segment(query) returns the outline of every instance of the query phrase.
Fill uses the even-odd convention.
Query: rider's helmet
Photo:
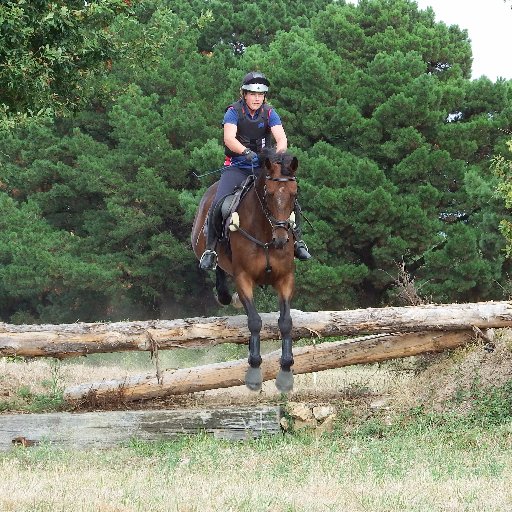
[[[270,83],[264,74],[256,71],[252,71],[245,76],[242,82],[241,89],[243,91],[262,92],[267,93]]]

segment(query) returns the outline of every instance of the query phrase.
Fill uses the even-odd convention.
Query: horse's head
[[[278,153],[274,151],[270,151],[264,154],[263,175],[259,177],[263,180],[263,202],[265,213],[272,227],[272,237],[273,243],[276,248],[283,248],[289,240],[289,233],[295,221],[293,213],[297,194],[297,184],[295,174],[298,166],[298,162],[297,158],[287,153]]]

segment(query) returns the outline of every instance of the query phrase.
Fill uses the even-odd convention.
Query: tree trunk
[[[68,387],[64,392],[64,397],[67,401],[87,403],[91,405],[99,405],[114,401],[130,401],[190,393],[212,389],[243,385],[248,364],[246,359],[235,361],[211,364],[197,367],[166,371],[158,378],[151,374],[134,376],[121,380],[114,380],[84,384]],[[334,342],[327,342],[294,349],[295,362],[293,369],[295,374],[309,373],[356,364],[374,363],[390,359],[406,357],[428,352],[437,352],[458,347],[472,340],[473,331],[465,331],[409,333],[405,334],[382,334]],[[280,351],[275,351],[263,356],[262,371],[264,381],[274,379],[279,369]]]
[[[109,323],[84,323],[53,325],[20,325],[0,324],[0,356],[48,356],[62,358],[97,353],[124,351],[149,351],[157,349],[188,348],[204,348],[226,342],[246,344],[248,339],[247,319],[245,315],[229,317],[195,318],[175,320],[142,321]],[[512,326],[512,303],[496,302],[359,309],[347,311],[304,312],[292,310],[294,339],[303,338],[352,335],[360,333],[379,333],[463,330],[473,326],[481,328],[498,328]],[[278,313],[263,313],[261,340],[280,339],[277,323]]]

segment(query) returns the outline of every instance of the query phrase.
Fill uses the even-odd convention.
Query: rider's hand
[[[253,151],[247,148],[241,153],[244,155],[247,161],[252,162],[257,160],[257,154]]]

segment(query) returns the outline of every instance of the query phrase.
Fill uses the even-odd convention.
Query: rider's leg
[[[213,200],[208,214],[206,226],[206,247],[200,259],[199,265],[202,270],[212,270],[216,268],[217,262],[217,254],[215,250],[218,238],[220,234],[215,227],[221,226],[222,222],[220,210],[221,210],[219,202],[226,196],[233,193],[234,189],[244,181],[248,175],[248,171],[240,169],[234,166],[225,168],[222,172],[214,200]]]
[[[294,247],[294,254],[297,259],[302,260],[307,260],[311,258],[311,256],[305,243],[302,239],[302,219],[301,208],[297,200],[294,207],[295,218],[295,226],[293,232],[295,240]]]
[[[214,200],[209,210],[206,225],[206,246],[200,260],[199,267],[204,270],[214,270],[217,265],[217,254],[215,250],[218,237],[218,233],[216,227],[217,224],[216,219],[217,213],[221,208],[217,208],[217,202]]]

